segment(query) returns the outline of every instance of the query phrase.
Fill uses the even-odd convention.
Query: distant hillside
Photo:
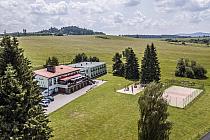
[[[197,37],[210,37],[210,33],[196,32],[197,33],[185,34],[186,33],[180,34],[176,34],[179,36],[184,36]]]
[[[78,27],[76,26],[69,26],[67,27],[63,27],[59,29],[54,27],[51,27],[50,29],[34,32],[26,32],[26,29],[23,29],[23,32],[6,33],[7,35],[16,36],[44,36],[53,35],[57,36],[72,35],[105,35],[105,33],[101,32],[96,32],[92,30]],[[4,35],[3,33],[2,35]]]
[[[123,36],[135,38],[182,38],[184,37],[188,38],[188,36],[184,36],[172,35],[123,35]]]
[[[185,38],[200,37],[210,37],[210,33],[197,32],[195,33],[189,34],[181,33],[183,34],[169,35],[122,35],[125,36],[135,38],[172,38],[170,39],[177,38]]]
[[[76,26],[69,26],[67,27],[63,27],[60,29],[54,28],[56,27],[52,28],[52,26],[50,29],[46,30],[43,30],[35,33],[42,34],[46,34],[61,35],[105,35],[105,33],[101,32],[96,32],[92,30],[83,28],[80,28]]]

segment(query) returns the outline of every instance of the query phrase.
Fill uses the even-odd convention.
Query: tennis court
[[[184,108],[191,102],[201,93],[203,92],[203,90],[191,88],[177,86],[173,86],[171,87],[170,87],[164,91],[163,97],[166,99],[169,104],[170,105],[175,107]]]

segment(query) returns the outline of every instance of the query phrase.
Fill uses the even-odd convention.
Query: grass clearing
[[[157,48],[158,55],[161,66],[162,81],[169,79],[188,80],[205,84],[206,92],[185,109],[180,109],[169,107],[170,119],[173,123],[173,129],[170,138],[173,140],[179,139],[181,140],[196,139],[198,133],[203,133],[210,129],[210,122],[209,118],[210,114],[210,79],[202,80],[194,80],[183,78],[176,78],[174,75],[177,60],[182,57],[186,58],[193,59],[205,67],[209,72],[206,76],[210,77],[210,48],[204,47],[199,47],[176,45],[170,44],[166,42],[155,39],[138,39],[115,37],[109,36],[109,39],[103,39],[92,36],[67,36],[63,37],[29,37],[19,38],[21,47],[24,48],[26,56],[31,60],[34,67],[42,66],[48,57],[54,55],[58,57],[61,62],[69,63],[76,53],[84,52],[88,55],[96,56],[107,63],[108,71],[111,72],[112,62],[112,58],[116,52],[120,52],[129,47],[133,48],[138,58],[140,64],[146,45],[153,42]],[[140,94],[134,95],[127,95],[116,93],[114,89],[121,89],[126,85],[131,84],[131,82],[119,77],[113,77],[110,73],[100,79],[108,80],[108,82],[85,95],[79,98],[55,112],[50,114],[51,125],[54,130],[55,140],[66,139],[82,140],[85,139],[89,140],[98,139],[102,139],[106,140],[111,139],[117,139],[126,140],[130,139],[135,140],[137,139],[137,123],[139,115],[137,102]]]

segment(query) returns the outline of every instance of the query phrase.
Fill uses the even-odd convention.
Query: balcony
[[[77,84],[86,80],[87,80],[87,77],[83,76],[80,74],[76,74],[76,75],[65,77],[58,80],[58,84],[65,85],[69,86]]]

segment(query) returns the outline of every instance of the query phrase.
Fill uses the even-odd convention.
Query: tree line
[[[83,62],[100,62],[100,59],[97,57],[93,56],[89,56],[89,57],[84,53],[79,53],[78,55],[77,53],[71,62],[71,64]],[[51,57],[49,57],[46,61],[46,62],[43,66],[46,68],[48,65],[53,66],[57,66],[61,63],[59,63],[59,59],[57,57],[53,56]]]
[[[165,41],[170,42],[180,43],[184,45],[187,43],[191,43],[202,44],[206,44],[208,47],[210,43],[210,39],[208,38],[196,38],[198,39],[194,38],[196,39],[187,39],[183,40],[182,38],[182,40],[174,39],[165,39]]]
[[[112,60],[114,62],[112,67],[113,71],[113,75],[118,76],[125,77],[126,79],[133,80],[140,80],[140,83],[144,85],[153,82],[153,81],[158,82],[160,81],[160,76],[161,78],[160,71],[159,63],[158,59],[156,49],[153,43],[151,45],[147,45],[147,46],[144,53],[144,57],[142,58],[141,69],[139,67],[138,59],[132,48],[127,48],[121,53],[123,54],[117,53],[116,53]],[[122,58],[125,58],[125,64],[122,60]]]

